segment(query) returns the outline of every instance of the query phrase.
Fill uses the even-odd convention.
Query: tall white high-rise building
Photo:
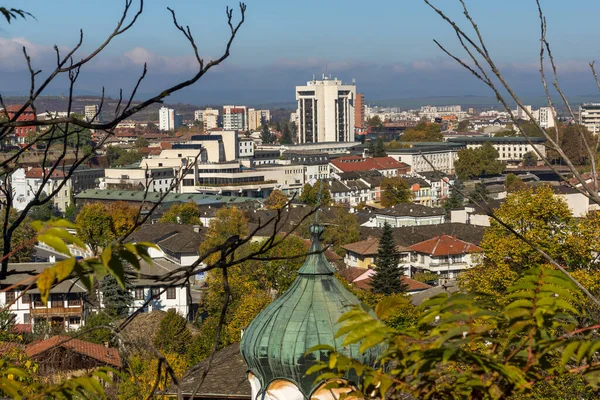
[[[540,107],[540,109],[535,112],[534,116],[537,120],[542,128],[546,129],[555,127],[555,123],[554,114],[552,107]]]
[[[600,133],[600,103],[585,103],[580,106],[579,111],[579,123],[584,126],[592,133],[596,135]]]
[[[176,114],[174,109],[170,109],[166,107],[162,107],[159,111],[159,129],[162,131],[174,131],[182,125],[182,115]]]
[[[246,131],[248,130],[247,107],[245,106],[223,106],[223,130],[241,130]]]
[[[86,121],[89,122],[99,122],[98,108],[98,105],[86,105],[84,109],[85,117]]]
[[[344,85],[338,78],[332,79],[323,76],[321,80],[308,81],[306,86],[296,86],[296,99],[298,103],[298,137],[299,143],[339,142],[349,142],[354,140],[356,87],[354,83],[350,85]]]

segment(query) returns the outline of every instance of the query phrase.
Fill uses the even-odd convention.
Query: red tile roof
[[[6,107],[6,111],[11,113],[18,112],[22,107],[22,105],[10,105]],[[30,107],[28,107],[23,111],[26,113],[32,113],[33,111],[34,110]]]
[[[44,170],[41,168],[31,168],[30,170],[26,171],[25,176],[27,178],[38,179],[44,177]],[[58,170],[54,170],[51,175],[51,178],[64,178],[65,174],[61,171]],[[46,171],[46,175],[48,172],[50,171]]]
[[[421,253],[429,254],[433,256],[443,256],[482,252],[482,248],[471,243],[463,241],[452,236],[446,235],[442,235],[410,246],[411,250]]]
[[[54,348],[61,347],[97,360],[105,364],[120,368],[122,365],[118,350],[114,348],[108,348],[102,345],[92,343],[66,336],[55,336],[45,340],[35,342],[26,347],[25,352],[29,357],[33,357],[41,355]]]
[[[408,168],[409,166],[390,157],[363,158],[359,156],[344,156],[331,160],[331,162],[335,167],[344,172],[362,171],[379,170]]]
[[[403,284],[407,285],[406,291],[408,292],[421,291],[426,290],[432,288],[432,286],[426,284],[419,281],[414,280],[405,276],[401,276],[401,280]],[[353,286],[363,290],[371,290],[371,278],[366,278],[366,279],[358,281],[353,282]]]

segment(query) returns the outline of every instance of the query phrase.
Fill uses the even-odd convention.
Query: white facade
[[[537,119],[541,127],[545,129],[554,128],[556,124],[554,117],[555,113],[552,107],[541,107],[534,115]]]
[[[472,267],[477,264],[482,254],[478,253],[454,254],[439,256],[433,256],[430,254],[416,252],[412,252],[410,267],[411,275],[415,270],[425,270],[439,275],[445,278],[455,278],[463,271]]]
[[[239,141],[239,156],[240,158],[249,157],[253,157],[254,155],[254,141],[250,139],[243,139]]]
[[[322,80],[315,80],[308,82],[306,86],[296,86],[296,99],[298,103],[298,143],[339,142],[347,142],[354,141],[355,115],[354,105],[356,97],[356,85],[343,85],[341,81],[335,79],[331,80],[323,76]]]
[[[420,117],[430,120],[447,116],[456,116],[460,120],[467,118],[468,116],[467,112],[462,111],[462,107],[460,105],[438,106],[432,106],[429,105],[421,107],[419,114]]]
[[[155,168],[146,170],[145,168],[107,168],[105,171],[105,177],[104,181],[106,189],[137,190],[145,190],[147,187],[149,192],[165,192],[169,190],[175,179],[176,172],[171,168]],[[172,190],[177,193],[177,187]]]
[[[600,103],[586,103],[581,105],[579,109],[579,123],[587,128],[591,133],[596,134],[600,133]]]
[[[398,161],[403,162],[411,166],[411,172],[415,173],[439,171],[448,174],[454,174],[454,164],[458,156],[459,147],[434,147],[428,148],[424,146],[407,149],[395,150],[386,151],[388,155]]]
[[[86,121],[89,122],[99,122],[98,107],[97,105],[86,105],[84,109],[85,117]]]
[[[533,115],[532,106],[530,105],[526,105],[525,108],[518,107],[516,111],[514,113],[516,119],[520,119],[525,121],[529,121],[530,119],[529,115],[526,113],[528,112]]]
[[[11,185],[13,193],[13,202],[12,206],[19,211],[24,210],[28,203],[33,200],[43,181],[40,172],[42,168],[32,168],[28,170],[24,168],[18,168],[11,176]],[[70,195],[72,188],[72,184],[71,179],[68,179],[62,188],[53,196],[52,201],[55,207],[61,212],[65,212],[71,201]],[[45,195],[50,195],[65,180],[63,172],[58,171],[54,171],[53,175],[46,183],[42,191]]]
[[[236,106],[228,105],[223,107],[223,130],[233,130],[248,131],[248,116],[247,118],[248,111],[246,106]]]
[[[181,115],[176,114],[174,110],[166,107],[162,107],[159,111],[159,129],[162,131],[174,131],[179,128],[182,124],[182,119]]]

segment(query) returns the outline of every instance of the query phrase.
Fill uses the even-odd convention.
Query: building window
[[[8,291],[5,293],[6,299],[6,304],[10,304],[10,303],[14,302],[15,298],[15,292],[13,291]]]
[[[23,316],[23,323],[26,324],[30,324],[31,322],[31,317],[29,313],[25,313]]]
[[[151,295],[153,299],[158,299],[160,298],[160,294],[161,290],[160,288],[151,288]]]
[[[21,302],[24,304],[30,304],[31,302],[31,295],[26,293],[27,294],[23,294],[21,298]]]
[[[174,287],[169,287],[166,292],[167,294],[167,299],[176,299],[176,288]]]
[[[75,294],[72,293],[68,294],[68,306],[78,306],[82,305],[82,301],[80,297],[76,294]]]
[[[69,317],[69,325],[80,325],[81,323],[81,318],[79,317]]]
[[[143,300],[144,298],[144,289],[142,288],[136,288],[135,290],[134,299],[137,300]]]

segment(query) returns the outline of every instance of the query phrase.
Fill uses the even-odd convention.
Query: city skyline
[[[294,102],[294,86],[303,84],[315,75],[330,74],[346,82],[356,79],[358,91],[364,92],[368,100],[439,96],[490,95],[489,91],[436,47],[432,39],[439,39],[454,50],[457,44],[449,28],[422,1],[402,2],[383,1],[376,7],[367,7],[361,3],[333,1],[323,5],[311,0],[302,4],[281,4],[270,1],[249,1],[246,22],[233,45],[230,59],[212,71],[198,84],[168,100],[201,104],[236,102]],[[8,1],[6,6],[20,7],[32,12],[36,18],[3,25],[0,31],[0,70],[7,79],[2,83],[3,95],[25,93],[28,83],[21,47],[26,45],[37,68],[47,71],[54,61],[53,44],[65,49],[76,41],[79,26],[84,29],[84,51],[97,44],[112,29],[123,4],[81,4],[63,1],[59,5],[36,1],[26,3]],[[147,3],[137,26],[110,45],[106,55],[81,76],[78,93],[98,94],[104,83],[108,94],[116,94],[122,85],[126,92],[147,60],[149,69],[148,78],[140,90],[141,96],[191,73],[194,64],[188,43],[172,25],[165,0]],[[542,95],[537,72],[539,25],[535,3],[510,0],[502,7],[497,4],[468,4],[487,38],[490,49],[510,81],[523,96]],[[566,4],[547,1],[542,3],[548,18],[549,36],[567,94],[586,95],[596,92],[588,64],[596,55],[577,53],[580,48],[593,48],[592,19],[600,5],[590,0],[581,3],[590,12],[577,16],[579,24],[569,24],[569,17],[578,12]],[[189,24],[205,59],[215,58],[222,50],[227,36],[225,9],[227,4],[234,6],[234,20],[240,16],[235,3],[218,0],[209,4],[183,1],[173,5],[181,24]],[[463,21],[456,5],[437,2],[455,18]],[[70,18],[74,23],[55,29],[56,18]],[[64,90],[64,81],[48,88],[58,94]],[[569,45],[576,39],[582,46]],[[375,20],[376,24],[360,23]]]

